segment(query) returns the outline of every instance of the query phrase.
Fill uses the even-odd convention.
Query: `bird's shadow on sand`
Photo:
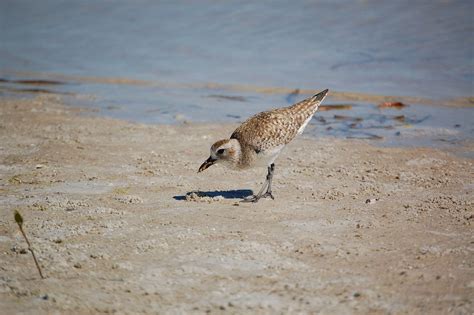
[[[242,189],[240,190],[217,191],[193,191],[189,192],[184,195],[179,195],[172,197],[176,200],[184,200],[188,199],[185,197],[195,194],[200,197],[210,197],[210,198],[222,196],[225,199],[242,199],[246,197],[253,195],[253,191],[248,189]]]

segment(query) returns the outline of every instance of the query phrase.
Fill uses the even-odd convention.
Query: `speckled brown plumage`
[[[300,129],[305,123],[309,119],[315,114],[321,102],[327,94],[328,90],[324,90],[310,98],[304,100],[289,107],[279,108],[257,114],[247,120],[233,132],[230,138],[239,140],[242,150],[242,162],[253,160],[253,152],[258,153],[281,145],[285,145],[294,139]]]

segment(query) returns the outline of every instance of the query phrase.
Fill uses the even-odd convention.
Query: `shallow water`
[[[399,109],[380,109],[376,105],[368,103],[354,103],[352,110],[331,111],[319,112],[313,120],[313,128],[309,133],[315,136],[332,136],[337,137],[373,140],[381,145],[398,146],[431,146],[447,148],[466,144],[474,138],[474,110],[470,108],[450,108],[439,106],[412,105]]]
[[[40,1],[5,0],[0,2],[0,79],[0,93],[56,93],[75,96],[73,103],[99,108],[104,115],[149,123],[171,123],[184,120],[203,122],[238,121],[261,110],[286,105],[305,95],[288,96],[284,93],[262,93],[258,87],[280,87],[288,89],[324,89],[384,95],[409,96],[438,100],[472,96],[473,92],[474,3],[470,1],[324,1],[220,2],[210,1],[188,2],[124,1],[84,1],[70,2],[46,0]],[[409,135],[413,126],[423,127],[426,136],[434,134],[425,128],[448,129],[446,138],[459,134],[464,138],[472,137],[472,109],[411,106],[396,114],[391,114],[387,109],[380,114],[373,103],[357,103],[350,112],[339,114],[364,118],[359,122],[331,119],[332,112],[320,113],[327,120],[316,125],[317,133],[341,137],[369,137],[374,134],[395,143]],[[62,76],[68,78],[61,84],[42,84],[38,82],[11,82],[15,80],[53,79]],[[390,119],[389,114],[406,116],[404,123]],[[236,85],[246,88],[232,89]]]

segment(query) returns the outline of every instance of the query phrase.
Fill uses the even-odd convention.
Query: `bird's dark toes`
[[[273,197],[272,192],[268,192],[268,190],[265,194],[259,195],[254,195],[247,197],[240,201],[242,202],[252,202],[254,203],[258,202],[261,198],[265,198],[270,197],[273,201],[274,199],[274,195]]]
[[[254,195],[247,197],[246,197],[242,200],[240,201],[246,203],[246,202],[250,202],[257,203],[260,198],[259,196]]]
[[[268,191],[260,197],[265,198],[269,197],[273,200],[275,199],[273,195],[272,196],[272,192],[268,192]]]

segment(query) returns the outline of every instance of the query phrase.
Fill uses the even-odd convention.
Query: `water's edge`
[[[35,73],[0,73],[0,92],[3,97],[30,97],[40,94],[58,95],[63,98],[65,104],[89,108],[99,115],[148,124],[163,124],[189,122],[207,123],[226,122],[239,123],[258,112],[277,107],[288,106],[319,91],[285,88],[276,88],[206,83],[182,84],[114,78],[79,77],[55,74]],[[304,133],[312,137],[331,137],[351,139],[364,139],[376,145],[409,147],[426,146],[450,150],[467,151],[461,155],[474,157],[471,148],[474,132],[474,111],[472,107],[472,97],[454,100],[435,100],[413,97],[401,97],[330,91],[329,96]],[[396,101],[394,108],[382,106]],[[184,100],[188,102],[187,106],[176,106]],[[145,95],[149,100],[144,103]],[[86,90],[90,94],[82,94]]]

